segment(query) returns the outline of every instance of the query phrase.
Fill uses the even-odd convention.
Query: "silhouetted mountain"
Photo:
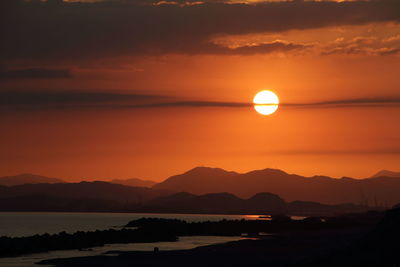
[[[271,192],[278,195],[287,201],[295,201],[297,200],[319,202],[328,204],[351,203],[356,203],[365,205],[384,206],[388,206],[400,202],[400,178],[386,177],[381,177],[362,179],[356,179],[345,177],[338,179],[325,176],[320,176],[306,177],[293,174],[289,174],[281,170],[271,169],[257,170],[242,174],[238,173],[225,171],[221,169],[202,167],[198,167],[182,174],[173,176],[160,183],[153,186],[154,189],[165,189],[177,192],[183,191],[195,194],[205,194],[223,192],[228,192],[236,195],[240,197],[247,198],[260,192]]]
[[[369,207],[351,204],[339,205],[327,205],[309,202],[301,202],[287,203],[279,196],[269,193],[259,193],[247,199],[243,199],[229,193],[218,193],[198,195],[183,192],[172,194],[166,190],[160,190],[141,187],[134,187],[96,181],[91,182],[49,184],[29,184],[10,187],[0,186],[0,211],[98,211],[121,212],[147,212],[192,213],[239,214],[284,214],[288,213],[294,215],[332,215],[347,212],[358,212],[367,210]]]
[[[176,194],[165,197],[161,197],[153,200],[145,204],[145,209],[148,209],[156,211],[171,212],[194,213],[239,213],[245,211],[243,200],[231,194],[226,193],[222,193],[208,194],[199,196],[186,193],[182,192]]]
[[[158,190],[142,187],[134,187],[115,184],[104,182],[94,181],[96,182],[65,183],[51,184],[31,184],[19,185],[11,187],[0,187],[0,198],[13,198],[26,196],[39,195],[52,196],[60,198],[77,199],[98,199],[116,201],[124,203],[142,203],[156,197],[168,194],[169,192],[165,190]]]
[[[278,196],[271,193],[259,193],[246,200],[246,207],[253,213],[286,213],[287,208],[284,200]]]
[[[156,182],[149,180],[144,180],[136,178],[132,178],[130,179],[115,179],[108,181],[111,183],[124,185],[128,186],[143,187],[151,187],[156,184]]]
[[[0,211],[57,211],[62,212],[66,211],[71,212],[122,212],[126,211],[126,207],[118,201],[100,199],[59,197],[52,195],[26,195],[14,197],[0,198]]]
[[[221,192],[225,192],[224,188],[226,187],[225,182],[228,181],[239,174],[235,172],[230,172],[217,168],[197,167],[182,174],[169,177],[169,178],[164,181],[153,186],[154,189],[163,188],[169,188],[177,192],[189,192],[195,194],[216,193]]]
[[[217,193],[201,195],[199,196],[188,193],[181,192],[173,195],[160,197],[149,201],[143,204],[141,211],[162,212],[185,213],[205,213],[260,214],[279,214],[306,215],[330,215],[351,212],[362,212],[370,209],[369,207],[352,204],[328,205],[312,202],[305,202],[299,201],[287,203],[278,196],[270,193],[259,193],[247,199],[242,199],[228,193]]]
[[[159,206],[174,205],[174,206],[186,201],[194,198],[197,197],[196,195],[184,192],[179,192],[181,193],[178,193],[166,196],[163,196],[152,200],[147,203],[148,205]]]
[[[210,194],[198,196],[194,198],[184,201],[185,206],[189,207],[200,212],[211,213],[234,213],[240,210],[244,210],[243,201],[237,197],[231,194],[227,193],[213,193],[215,194]]]
[[[400,172],[396,172],[387,170],[382,170],[380,171],[371,177],[371,178],[380,177],[400,177]]]
[[[52,178],[39,175],[31,174],[20,174],[13,176],[8,176],[0,177],[0,185],[9,186],[28,184],[55,183],[67,183],[61,179],[57,178]],[[149,180],[144,180],[136,178],[132,178],[130,179],[117,179],[109,180],[105,181],[100,179],[99,181],[129,186],[140,187],[152,187],[156,182]]]
[[[60,179],[47,177],[33,174],[20,174],[18,175],[12,176],[8,176],[0,177],[0,185],[9,186],[19,185],[24,184],[30,184],[51,183],[61,183],[65,182]]]

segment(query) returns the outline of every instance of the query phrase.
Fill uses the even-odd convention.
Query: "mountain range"
[[[39,183],[50,183],[48,184],[57,183],[63,183],[64,181],[60,179],[47,177],[33,174],[20,174],[18,175],[12,176],[8,176],[0,177],[0,185],[7,186],[11,186],[24,184]]]
[[[0,177],[0,185],[6,186],[10,186],[28,184],[35,184],[48,183],[52,184],[55,183],[67,183],[63,180],[58,178],[52,178],[34,174],[21,174],[13,176],[8,176]],[[115,184],[119,184],[128,186],[145,187],[152,187],[156,182],[150,180],[146,180],[135,178],[128,179],[114,179],[106,181],[102,179],[95,179],[95,181],[103,181]]]
[[[400,177],[392,177],[384,176],[362,179],[356,179],[345,177],[338,179],[325,176],[318,176],[306,177],[294,174],[289,174],[281,170],[273,169],[256,170],[245,173],[238,173],[217,168],[198,167],[181,174],[172,176],[160,183],[154,185],[152,189],[161,189],[179,192],[186,192],[194,194],[203,194],[224,192],[228,192],[243,198],[248,198],[260,192],[270,192],[278,195],[287,201],[294,201],[298,200],[318,202],[328,204],[351,203],[356,203],[365,205],[382,206],[392,205],[400,202]]]
[[[198,213],[253,214],[280,214],[303,215],[330,215],[351,212],[360,212],[372,209],[370,207],[348,203],[337,205],[329,205],[313,202],[297,201],[291,202],[287,202],[277,195],[265,192],[258,193],[246,199],[241,198],[229,193],[218,193],[198,195],[182,192],[166,196],[162,196],[146,202],[142,208],[145,211],[172,213]]]
[[[62,211],[103,212],[182,213],[225,214],[280,214],[303,215],[332,215],[350,212],[361,212],[371,209],[371,207],[353,204],[329,205],[313,202],[296,201],[292,202],[287,202],[277,195],[270,193],[259,193],[247,199],[240,198],[230,193],[220,193],[197,195],[183,192],[179,193],[172,193],[168,191],[139,187],[133,187],[103,182],[82,182],[78,183],[36,184],[19,185],[10,187],[0,186],[0,211]]]
[[[86,199],[99,199],[117,201],[123,203],[141,203],[160,196],[170,194],[170,191],[161,189],[152,189],[144,187],[137,187],[127,186],[105,182],[99,181],[93,182],[67,183],[43,184],[30,184],[18,185],[9,187],[5,186],[0,186],[0,199],[9,198],[14,198],[26,196],[49,196],[61,198]]]
[[[382,170],[380,171],[371,177],[371,178],[380,177],[400,177],[400,172],[396,172],[387,170]]]
[[[128,186],[145,187],[151,187],[156,184],[156,182],[151,180],[145,180],[137,178],[131,178],[129,179],[115,179],[108,181],[111,183],[124,185]]]
[[[306,177],[294,174],[289,174],[281,170],[273,169],[256,170],[245,173],[239,173],[218,168],[197,167],[184,173],[172,176],[159,184],[148,180],[134,179],[117,179],[106,181],[71,183],[67,183],[60,179],[28,174],[14,176],[0,177],[0,185],[4,185],[10,188],[0,187],[0,198],[39,195],[50,195],[65,198],[80,198],[101,199],[131,203],[145,202],[158,197],[174,193],[185,192],[192,195],[203,195],[221,193],[225,192],[243,199],[248,199],[261,192],[270,192],[279,196],[288,202],[301,201],[337,205],[343,203],[352,203],[367,206],[376,206],[387,207],[400,202],[400,177],[396,177],[398,173],[385,170],[377,173],[370,178],[356,179],[345,177],[339,179],[326,176],[318,176]]]

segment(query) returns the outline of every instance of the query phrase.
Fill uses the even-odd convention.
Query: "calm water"
[[[64,231],[69,233],[73,233],[77,231],[86,231],[103,230],[113,228],[119,228],[125,225],[131,220],[138,219],[143,217],[164,218],[174,218],[184,220],[189,222],[212,221],[217,221],[223,219],[257,219],[259,215],[215,215],[193,214],[153,214],[125,213],[63,213],[53,212],[49,213],[33,212],[4,212],[0,214],[0,236],[20,237],[46,233],[53,234]]]
[[[174,218],[184,220],[190,222],[213,221],[218,221],[224,219],[258,219],[260,215],[215,215],[193,214],[164,214],[114,213],[63,213],[53,212],[49,213],[31,212],[0,212],[0,236],[8,236],[13,237],[28,236],[47,233],[52,234],[64,231],[69,233],[73,233],[77,231],[86,231],[103,230],[113,228],[120,228],[125,225],[131,220],[147,217],[158,218]],[[82,256],[92,256],[115,250],[120,251],[151,251],[156,246],[163,250],[191,249],[195,247],[238,240],[243,238],[239,237],[199,236],[191,236],[187,237],[180,237],[177,242],[134,243],[130,244],[111,244],[100,247],[95,247],[89,251],[69,250],[53,251],[46,253],[40,253],[25,255],[18,257],[0,258],[0,267],[23,267],[38,266],[35,263],[45,259],[58,258],[64,258]],[[301,217],[293,217],[293,219],[301,219]]]
[[[102,247],[95,247],[88,251],[70,250],[51,251],[47,253],[39,253],[26,255],[18,257],[0,258],[0,267],[37,267],[44,266],[35,264],[41,260],[59,258],[79,257],[100,255],[109,251],[152,251],[156,246],[161,250],[174,250],[189,249],[201,246],[222,243],[239,240],[244,238],[238,237],[203,236],[188,236],[186,237],[180,237],[177,242],[166,242],[144,243],[120,244],[109,244]],[[113,256],[117,254],[108,254],[106,255]]]

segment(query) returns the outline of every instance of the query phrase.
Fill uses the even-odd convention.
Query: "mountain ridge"
[[[170,192],[156,192],[152,189],[146,188],[138,188],[102,182],[83,182],[72,184],[65,183],[59,184],[50,184],[22,185],[11,187],[0,187],[0,211],[25,211],[92,212],[127,212],[150,213],[227,214],[287,214],[305,216],[316,216],[340,214],[350,212],[363,212],[369,210],[371,207],[347,203],[336,205],[327,205],[322,203],[301,201],[287,202],[279,196],[268,192],[261,192],[247,199],[240,198],[230,193],[224,192],[200,195],[196,195],[184,192],[171,194]],[[381,209],[378,207],[372,207],[372,209]]]
[[[384,177],[400,177],[400,172],[396,172],[388,170],[382,170],[378,172],[369,178]]]
[[[282,170],[269,168],[241,173],[227,171],[218,168],[196,167],[184,173],[172,176],[168,178],[164,181],[154,185],[152,188],[157,189],[167,189],[173,191],[179,192],[183,191],[194,194],[203,194],[223,192],[228,192],[241,197],[246,198],[260,192],[271,192],[280,196],[289,201],[295,201],[297,200],[318,202],[328,204],[336,204],[344,202],[364,204],[373,203],[379,206],[384,206],[393,205],[400,202],[400,179],[389,177],[379,177],[360,179],[356,179],[348,177],[334,178],[327,176],[317,175],[310,177],[303,176],[295,174],[290,174]]]
[[[139,203],[150,199],[156,197],[169,194],[169,190],[162,190],[152,189],[145,187],[134,187],[100,181],[91,182],[83,181],[78,183],[65,183],[43,184],[31,184],[17,185],[9,187],[0,187],[0,194],[1,198],[26,196],[29,195],[41,195],[54,196],[62,198],[72,198],[76,199],[83,198],[101,199],[125,202]]]
[[[278,195],[288,201],[309,201],[327,204],[354,203],[365,205],[388,206],[400,203],[400,178],[383,176],[377,174],[388,174],[382,171],[371,177],[363,179],[356,179],[348,177],[337,178],[321,175],[316,175],[309,177],[289,173],[278,169],[268,168],[241,173],[215,168],[200,166],[179,174],[171,176],[163,181],[152,185],[152,181],[137,179],[116,179],[101,182],[134,187],[144,187],[160,192],[185,192],[198,195],[226,192],[242,198],[247,198],[261,192],[270,192]],[[27,177],[31,179],[14,181],[5,186],[18,186],[23,182],[30,184],[53,184],[64,183],[69,184],[60,179],[31,174],[23,174],[15,176],[0,177],[0,185],[4,186],[1,182],[7,180],[4,178],[13,179],[17,177]],[[150,182],[150,184],[134,184],[138,182]],[[0,192],[5,190],[0,187]]]
[[[37,184],[48,183],[52,184],[57,183],[77,183],[75,182],[67,182],[59,178],[49,177],[41,175],[29,173],[24,173],[20,174],[0,177],[0,185],[5,186],[11,186],[27,184]],[[115,184],[119,184],[128,186],[139,187],[151,187],[158,182],[156,182],[151,180],[147,180],[138,178],[130,178],[126,179],[113,179],[109,180],[99,179],[94,179],[89,181],[84,179],[77,181],[80,182],[95,182],[93,181],[107,182]]]
[[[157,182],[150,180],[146,180],[138,178],[130,178],[126,179],[114,179],[104,182],[109,182],[111,183],[124,185],[128,186],[141,187],[151,187],[157,183]]]
[[[6,176],[0,177],[0,185],[7,186],[11,186],[24,184],[28,184],[49,183],[65,183],[62,179],[43,176],[29,173],[23,173],[18,175],[10,176]]]

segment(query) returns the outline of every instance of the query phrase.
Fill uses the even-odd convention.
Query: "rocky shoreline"
[[[364,214],[354,215],[335,219],[335,227],[300,230],[282,232],[278,235],[267,236],[254,240],[243,240],[185,250],[170,251],[126,252],[111,251],[105,254],[96,256],[46,260],[39,262],[39,264],[62,267],[77,266],[216,266],[339,266],[400,266],[400,258],[397,253],[399,249],[398,241],[400,237],[400,209],[395,209],[387,212],[382,220],[374,224],[372,219],[367,223],[357,225],[353,222],[364,220],[368,217]]]

